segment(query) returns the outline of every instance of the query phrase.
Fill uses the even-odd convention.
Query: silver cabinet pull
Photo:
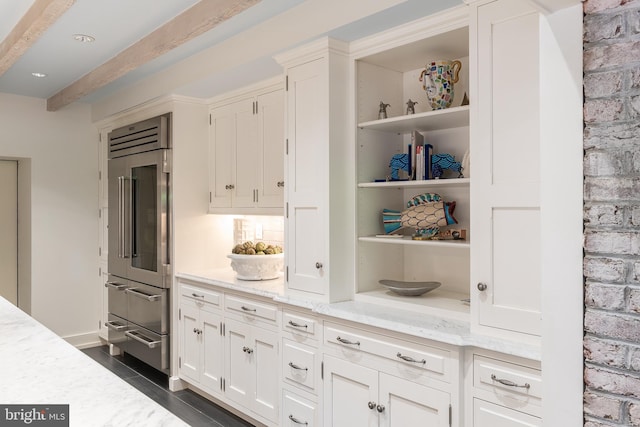
[[[105,283],[105,287],[113,288],[119,291],[125,290],[127,287],[127,285],[109,281]]]
[[[341,343],[348,345],[353,345],[360,346],[360,342],[359,341],[355,341],[355,342],[342,338],[339,336],[335,339]]]
[[[417,360],[409,356],[403,355],[399,352],[398,352],[396,356],[397,357],[405,361],[413,363],[426,364],[426,360],[425,359],[419,360]]]
[[[531,387],[529,383],[526,383],[522,385],[516,383],[512,381],[506,379],[502,379],[497,377],[493,374],[491,374],[491,378],[492,380],[497,382],[506,386],[513,387],[529,389]]]
[[[249,354],[253,353],[253,349],[252,349],[248,347],[244,346],[242,350],[246,353]]]
[[[315,262],[317,263],[315,265],[316,269],[321,269],[323,266],[323,264],[319,262]]]
[[[375,409],[376,407],[376,403],[371,401],[369,401],[368,404],[369,409]]]
[[[288,324],[291,326],[298,328],[308,328],[308,325],[304,324],[300,324],[293,321],[289,320]]]
[[[202,334],[203,331],[199,329],[195,328],[194,327],[193,332],[199,335]]]
[[[277,187],[282,188],[285,186],[285,182],[283,181],[278,181],[277,183]]]
[[[192,296],[196,298],[204,298],[204,295],[200,295],[195,293],[192,293]]]
[[[153,295],[147,294],[137,290],[134,288],[127,288],[129,289],[125,289],[125,293],[133,295],[140,298],[145,299],[152,302],[154,301],[158,301],[161,297],[161,295]]]
[[[136,330],[126,331],[125,334],[126,336],[135,340],[145,345],[149,348],[152,349],[158,346],[162,341],[156,341],[142,334]]]
[[[121,331],[127,328],[127,325],[123,325],[118,323],[114,321],[108,321],[103,324],[109,329],[111,329],[117,331]]]
[[[250,312],[254,312],[258,311],[256,309],[252,309],[244,306],[241,306],[241,309],[244,311]]]
[[[477,284],[477,289],[480,291],[484,291],[488,288],[487,287],[486,283],[481,282]]]
[[[292,362],[289,362],[288,365],[292,368],[297,370],[301,370],[308,371],[308,368],[304,367],[304,368],[297,365]]]
[[[225,189],[230,190],[234,189],[236,187],[232,184],[228,184],[230,185],[225,185]]]
[[[376,408],[376,410],[380,413],[384,412],[385,408],[385,406],[383,405],[377,405]]]
[[[288,417],[291,421],[297,424],[306,425],[308,425],[308,422],[304,422],[299,420],[291,414]]]

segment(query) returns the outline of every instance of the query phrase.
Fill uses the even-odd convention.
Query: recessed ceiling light
[[[47,74],[43,73],[35,72],[31,72],[32,76],[39,78],[43,78],[47,76]]]
[[[89,35],[81,34],[74,34],[73,37],[74,40],[85,43],[90,43],[95,41],[95,38]]]

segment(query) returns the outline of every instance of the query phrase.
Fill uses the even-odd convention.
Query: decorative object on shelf
[[[469,101],[467,93],[465,91],[461,104],[461,106],[464,106],[469,105]]]
[[[419,103],[412,101],[409,97],[409,99],[406,104],[407,104],[407,106],[406,115],[415,114],[415,110],[414,106]]]
[[[387,117],[387,113],[386,108],[391,106],[389,105],[391,104],[387,104],[382,101],[381,101],[379,105],[379,108],[378,119],[386,119]]]
[[[410,174],[410,156],[405,153],[401,154],[397,154],[393,155],[390,161],[389,166],[391,169],[390,181],[397,181],[401,179],[399,175],[399,171],[402,170],[406,172],[408,177]],[[409,179],[405,178],[401,180]]]
[[[423,83],[423,88],[425,91],[428,99],[433,110],[444,109],[450,107],[454,96],[454,83],[458,82],[460,69],[462,65],[460,61],[456,60],[452,61],[448,60],[437,60],[427,64],[425,68],[421,73],[419,81]]]
[[[418,205],[441,201],[441,196],[436,193],[425,193],[414,196],[407,203],[407,208],[414,206],[418,206]]]
[[[232,254],[226,256],[231,259],[231,267],[237,274],[237,278],[241,280],[268,280],[277,278],[282,270],[284,263],[284,256],[282,248],[277,245],[269,245],[264,242],[257,242],[248,241],[237,245],[232,250]]]
[[[383,209],[382,216],[384,229],[386,234],[396,233],[405,228],[412,228],[421,233],[426,234],[435,234],[442,227],[453,224],[457,224],[457,220],[453,216],[456,204],[456,202],[446,202],[442,201],[439,195],[435,195],[439,198],[435,201],[421,203],[412,206],[402,211],[398,211],[389,209]],[[426,196],[425,192],[425,200],[432,196]],[[413,200],[417,199],[414,196]]]
[[[450,170],[458,173],[458,178],[463,178],[462,167],[461,163],[456,161],[454,156],[450,154],[443,153],[441,154],[432,154],[432,161],[431,165],[432,175],[434,179],[438,179],[442,177],[445,170]]]
[[[411,282],[383,279],[378,282],[391,291],[399,295],[406,296],[419,296],[436,289],[441,286],[441,282],[432,281],[424,282]]]
[[[434,233],[425,233],[420,230],[413,235],[412,238],[414,240],[466,240],[466,229],[447,229],[443,230],[441,229]]]
[[[470,152],[468,148],[463,156],[462,163],[462,170],[464,171],[464,175],[466,178],[470,178]]]

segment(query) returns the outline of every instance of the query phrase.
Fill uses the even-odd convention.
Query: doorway
[[[0,160],[0,295],[13,304],[18,306],[18,162],[10,160]]]

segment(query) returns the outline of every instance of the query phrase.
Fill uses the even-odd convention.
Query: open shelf
[[[424,314],[438,316],[455,319],[463,321],[469,321],[470,311],[470,306],[468,302],[463,302],[464,299],[468,299],[470,295],[439,289],[435,290],[419,296],[401,296],[383,288],[372,291],[357,293],[354,299],[358,301],[377,304],[382,304],[390,308],[394,308],[402,310],[417,311]]]
[[[470,182],[470,178],[453,178],[449,179],[416,180],[404,181],[394,181],[358,183],[358,188],[391,188],[398,189],[416,187],[462,187],[469,186]]]
[[[358,128],[397,133],[406,133],[412,131],[424,132],[462,127],[469,125],[469,105],[454,107],[445,109],[429,111],[415,114],[399,116],[378,120],[363,122],[358,124]]]
[[[384,244],[407,245],[426,246],[445,247],[465,249],[470,249],[470,244],[469,240],[414,240],[409,236],[403,236],[399,238],[389,237],[365,236],[357,239],[362,242],[370,242]]]

